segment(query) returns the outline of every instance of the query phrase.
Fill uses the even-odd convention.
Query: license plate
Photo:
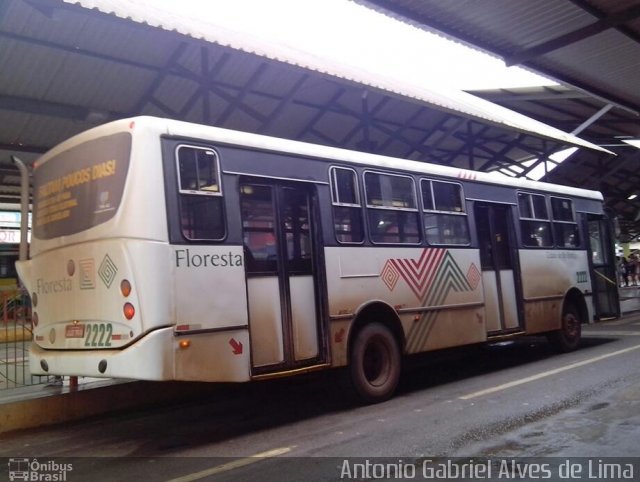
[[[73,324],[71,325],[66,325],[65,330],[65,334],[66,338],[84,338],[85,330],[85,325],[81,324]]]

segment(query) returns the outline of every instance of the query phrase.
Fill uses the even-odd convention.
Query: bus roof
[[[301,156],[384,169],[394,169],[466,181],[471,181],[500,186],[506,186],[524,190],[556,193],[568,196],[594,199],[603,201],[601,192],[518,178],[498,177],[488,173],[375,154],[250,133],[168,119],[144,116],[115,121],[101,125],[70,138],[43,155],[35,164],[36,168],[60,152],[80,143],[88,141],[94,138],[125,130],[149,129],[157,134],[194,139],[211,142],[246,147],[253,149],[284,153]]]
[[[602,194],[596,191],[518,178],[499,177],[488,173],[429,163],[392,157],[279,138],[208,126],[187,123],[180,121],[166,120],[167,134],[173,136],[205,139],[222,143],[245,146],[255,149],[281,152],[291,154],[387,169],[398,169],[407,171],[496,185],[507,186],[519,189],[552,192],[577,197],[603,200]]]

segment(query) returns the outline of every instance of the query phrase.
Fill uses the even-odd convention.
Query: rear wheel
[[[572,304],[568,304],[564,307],[561,324],[561,328],[553,333],[549,334],[549,340],[554,346],[558,350],[562,352],[568,352],[577,349],[580,343],[581,335],[581,320],[578,309]]]
[[[389,329],[380,323],[371,323],[360,329],[355,338],[352,347],[349,365],[349,374],[352,387],[357,397],[365,403],[376,403],[389,399],[396,390],[400,378],[401,368],[401,354],[397,341]]]

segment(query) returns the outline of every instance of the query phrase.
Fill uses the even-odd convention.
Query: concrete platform
[[[634,312],[640,310],[640,286],[630,286],[628,287],[620,287],[619,292],[621,311],[623,315],[629,313]]]
[[[94,416],[121,411],[137,409],[205,396],[218,389],[219,385],[187,382],[151,382],[116,380],[103,380],[83,383],[73,388],[61,385],[37,385],[8,390],[4,393],[0,392],[0,433],[7,432],[84,419]]]

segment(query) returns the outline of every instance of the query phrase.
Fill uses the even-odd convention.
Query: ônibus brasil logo
[[[52,460],[41,462],[36,459],[22,458],[10,458],[8,464],[9,480],[13,482],[17,480],[39,482],[64,482],[68,480],[67,473],[73,470],[72,464],[68,463],[59,463]]]

